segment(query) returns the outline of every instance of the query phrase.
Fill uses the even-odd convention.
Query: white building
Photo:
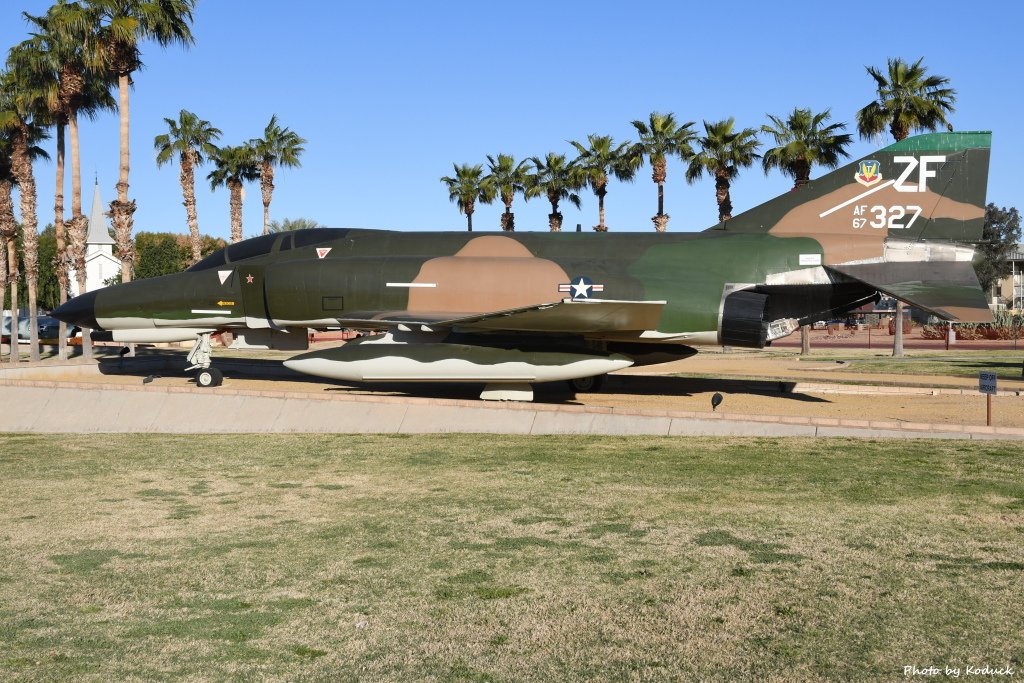
[[[113,256],[114,240],[109,234],[97,179],[95,186],[87,239],[85,260],[86,266],[86,292],[105,287],[104,282],[120,273],[121,265],[120,260]],[[72,297],[78,295],[77,273],[73,268],[70,273],[69,293]]]
[[[1019,311],[1024,308],[1024,244],[1018,244],[1016,248],[1009,256],[1011,267],[1011,273],[1005,278],[998,281],[992,293],[994,303],[998,301],[1001,308],[1008,308]]]

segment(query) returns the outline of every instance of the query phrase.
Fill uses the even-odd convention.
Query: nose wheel
[[[196,384],[200,387],[213,387],[220,386],[223,381],[223,375],[221,371],[216,368],[211,367],[199,370],[196,375]]]

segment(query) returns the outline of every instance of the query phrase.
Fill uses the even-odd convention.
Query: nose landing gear
[[[187,356],[187,361],[189,365],[184,371],[198,370],[195,379],[197,386],[205,388],[220,386],[223,381],[223,374],[219,369],[211,367],[212,357],[211,333],[201,333]]]

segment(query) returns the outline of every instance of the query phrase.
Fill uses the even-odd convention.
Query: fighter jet
[[[67,323],[102,331],[116,342],[195,342],[188,359],[199,386],[218,386],[223,376],[212,364],[210,335],[228,331],[251,346],[307,351],[307,329],[349,327],[373,333],[343,346],[301,354],[284,362],[296,371],[339,380],[364,382],[415,381],[468,382],[485,384],[481,398],[531,400],[533,383],[568,379],[578,390],[595,388],[606,372],[686,357],[700,345],[763,348],[813,321],[835,317],[887,294],[948,321],[989,321],[990,314],[972,267],[973,248],[982,235],[991,136],[989,132],[955,132],[910,137],[699,233],[526,233],[404,232],[357,229],[312,229],[252,238],[215,252],[183,272],[83,293],[52,314]]]

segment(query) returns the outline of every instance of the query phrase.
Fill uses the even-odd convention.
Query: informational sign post
[[[997,376],[995,372],[979,372],[979,392],[986,395],[986,402],[987,426],[991,426],[992,422],[992,396],[997,394]]]

